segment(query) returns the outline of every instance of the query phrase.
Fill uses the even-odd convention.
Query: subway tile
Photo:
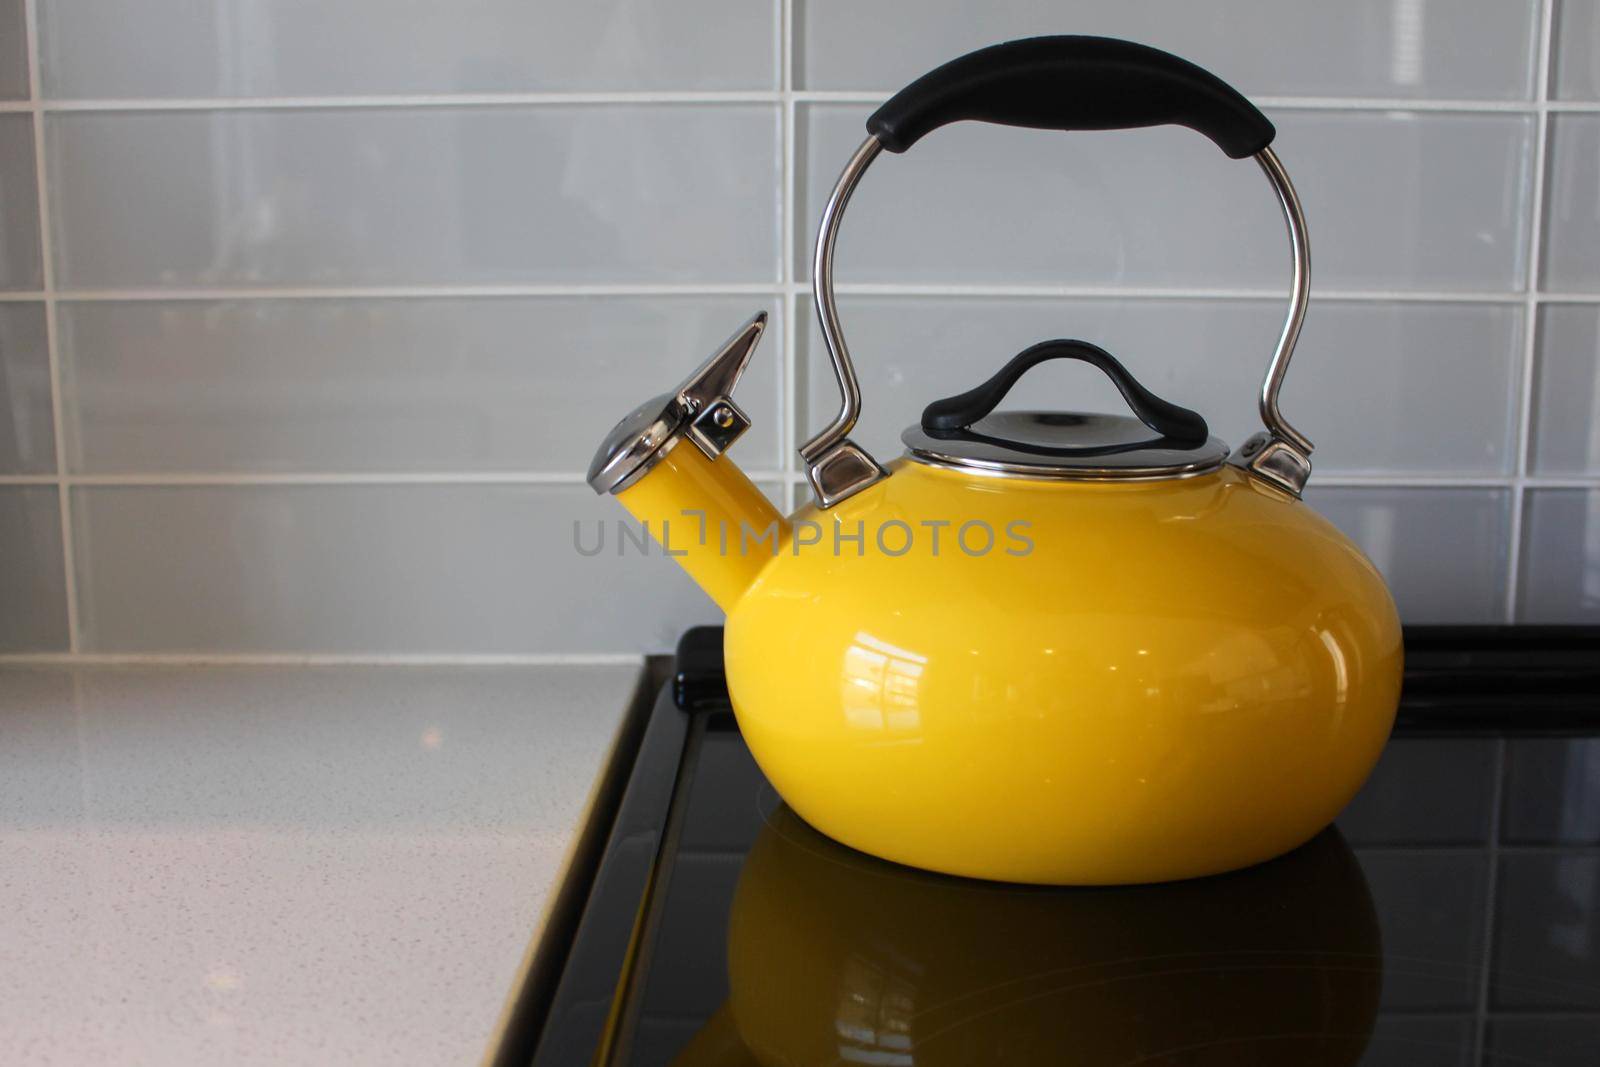
[[[1355,541],[1384,575],[1405,624],[1503,622],[1506,579],[1506,547],[1508,535],[1508,493],[1496,489],[1390,488],[1316,488],[1315,474],[1305,500]]]
[[[1531,490],[1526,494],[1518,616],[1522,622],[1588,624],[1600,623],[1600,490]]]
[[[0,652],[66,651],[69,643],[64,583],[63,546],[57,490],[52,486],[0,486]]]
[[[534,4],[513,0],[395,5],[387,0],[249,0],[241,3],[197,4],[189,0],[40,0],[41,40],[47,93],[56,97],[224,97],[585,90],[707,90],[775,88],[774,5],[737,0],[693,0],[666,5],[643,0],[563,0]]]
[[[1595,161],[1600,158],[1600,114],[1560,114],[1551,116],[1547,165],[1548,181],[1541,287],[1548,292],[1600,291],[1600,170]]]
[[[73,471],[97,473],[129,472],[511,470],[583,472],[611,424],[642,401],[675,385],[748,316],[765,307],[775,317],[736,395],[756,424],[733,452],[750,469],[777,469],[781,419],[778,382],[783,352],[781,302],[772,297],[674,298],[542,298],[212,301],[60,303],[58,317]]]
[[[1600,305],[1543,305],[1538,317],[1536,390],[1531,459],[1534,472],[1543,475],[1583,475],[1600,473]]]
[[[1070,11],[1049,0],[1000,0],[984,4],[981,18],[958,0],[878,0],[869,4],[836,0],[799,0],[802,76],[808,89],[895,90],[940,63],[972,49],[1019,37],[1064,33],[1124,37],[1171,51],[1211,70],[1247,94],[1276,95],[1526,99],[1530,85],[1537,4],[1531,0],[1474,0],[1443,5],[1406,0],[1364,0],[1335,4],[1306,1],[1239,0],[1201,5],[1172,0],[1132,4],[1103,0],[1072,5]]]
[[[25,19],[25,0],[0,0],[0,99],[28,99],[30,95],[28,52]]]
[[[56,465],[50,379],[44,306],[40,303],[0,303],[0,474],[54,474]]]
[[[1281,215],[1254,162],[1229,160],[1201,136],[1176,128],[1063,135],[966,123],[938,131],[904,156],[883,158],[867,175],[852,201],[839,244],[838,275],[841,282],[884,282],[1233,287],[1288,287],[1288,256]],[[1525,276],[1525,203],[1532,125],[1528,116],[1387,112],[1287,112],[1280,114],[1277,148],[1298,186],[1309,222],[1315,285],[1365,289],[1501,290],[1520,286]],[[801,115],[804,186],[798,219],[797,254],[808,261],[818,215],[842,166],[864,135],[865,107],[816,104]]]
[[[1543,852],[1506,855],[1500,859],[1494,964],[1491,985],[1491,1003],[1494,1008],[1600,1010],[1600,912],[1595,903],[1600,897],[1600,854],[1584,853]]]
[[[615,549],[623,508],[581,485],[332,486],[80,488],[74,491],[75,551],[84,648],[96,652],[203,652],[588,653],[668,650],[687,626],[718,621],[721,616],[657,545],[644,557],[630,546],[620,558]],[[603,521],[605,551],[586,557],[575,548],[574,525],[580,523],[586,547]]]
[[[1079,337],[1107,347],[1153,392],[1205,414],[1215,434],[1236,447],[1259,428],[1258,387],[1282,326],[1284,304],[1269,301],[847,298],[840,298],[842,324],[861,378],[865,419],[855,438],[882,458],[900,454],[899,435],[932,399],[965,391],[985,379],[1021,348],[1051,337]],[[1314,301],[1283,392],[1283,410],[1316,444],[1316,476],[1361,473],[1494,476],[1508,473],[1513,452],[1510,405],[1520,364],[1521,309],[1504,305],[1339,303]],[[1127,406],[1102,374],[1074,364],[1053,364],[1034,370],[1013,390],[1009,406],[1124,412]],[[801,429],[811,433],[826,424],[838,406],[838,391],[809,300],[801,303]]]
[[[1488,871],[1483,855],[1474,853],[1386,850],[1359,854],[1378,915],[1386,961],[1406,961],[1405,967],[1389,967],[1383,978],[1382,1007],[1393,1010],[1470,1008],[1476,1003],[1483,957],[1483,913]]]
[[[1560,100],[1600,100],[1600,0],[1556,0],[1552,65],[1551,95]]]
[[[1503,839],[1516,844],[1563,844],[1600,845],[1600,737],[1528,737],[1509,740]]]
[[[1471,738],[1398,738],[1391,740],[1367,783],[1338,819],[1339,830],[1352,845],[1453,845],[1481,843],[1487,839],[1493,789],[1493,741]]]
[[[763,106],[605,106],[565,107],[55,114],[48,135],[53,190],[58,279],[63,287],[133,287],[758,281],[776,278],[777,109]]]
[[[43,275],[33,128],[32,116],[22,113],[0,114],[0,289],[19,290],[39,289],[43,283]]]

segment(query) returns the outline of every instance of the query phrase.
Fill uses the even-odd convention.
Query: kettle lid
[[[912,461],[997,475],[1082,480],[1178,478],[1218,469],[1229,454],[1229,447],[1210,433],[1202,415],[1164,400],[1145,389],[1113,356],[1093,344],[1074,340],[1045,341],[1021,352],[987,382],[967,392],[931,403],[919,422],[901,435]],[[1018,379],[1031,368],[1050,359],[1074,359],[1096,366],[1112,380],[1136,417],[1093,413],[1046,411],[994,411]]]

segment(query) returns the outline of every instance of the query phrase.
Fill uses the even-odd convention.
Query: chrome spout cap
[[[620,493],[638,481],[686,437],[712,460],[719,458],[752,424],[748,416],[732,399],[732,393],[746,369],[769,320],[765,311],[757,313],[736,331],[674,391],[650,399],[623,418],[604,439],[587,472],[588,483],[599,494]]]

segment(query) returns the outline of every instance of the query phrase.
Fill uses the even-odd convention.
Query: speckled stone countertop
[[[643,666],[486,667],[14,668],[0,670],[0,1064],[471,1064],[484,1058],[614,743]]]

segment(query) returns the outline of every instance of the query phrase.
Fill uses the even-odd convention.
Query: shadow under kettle
[[[678,1067],[714,1067],[843,1064],[928,1065],[1092,1063],[1351,1065],[1359,1060],[1372,1034],[1383,981],[1378,917],[1360,864],[1335,828],[1281,858],[1241,872],[1164,885],[1116,888],[1056,889],[978,882],[934,875],[880,861],[834,843],[782,806],[769,819],[742,868],[730,916],[728,947],[729,999],[673,1061]]]

